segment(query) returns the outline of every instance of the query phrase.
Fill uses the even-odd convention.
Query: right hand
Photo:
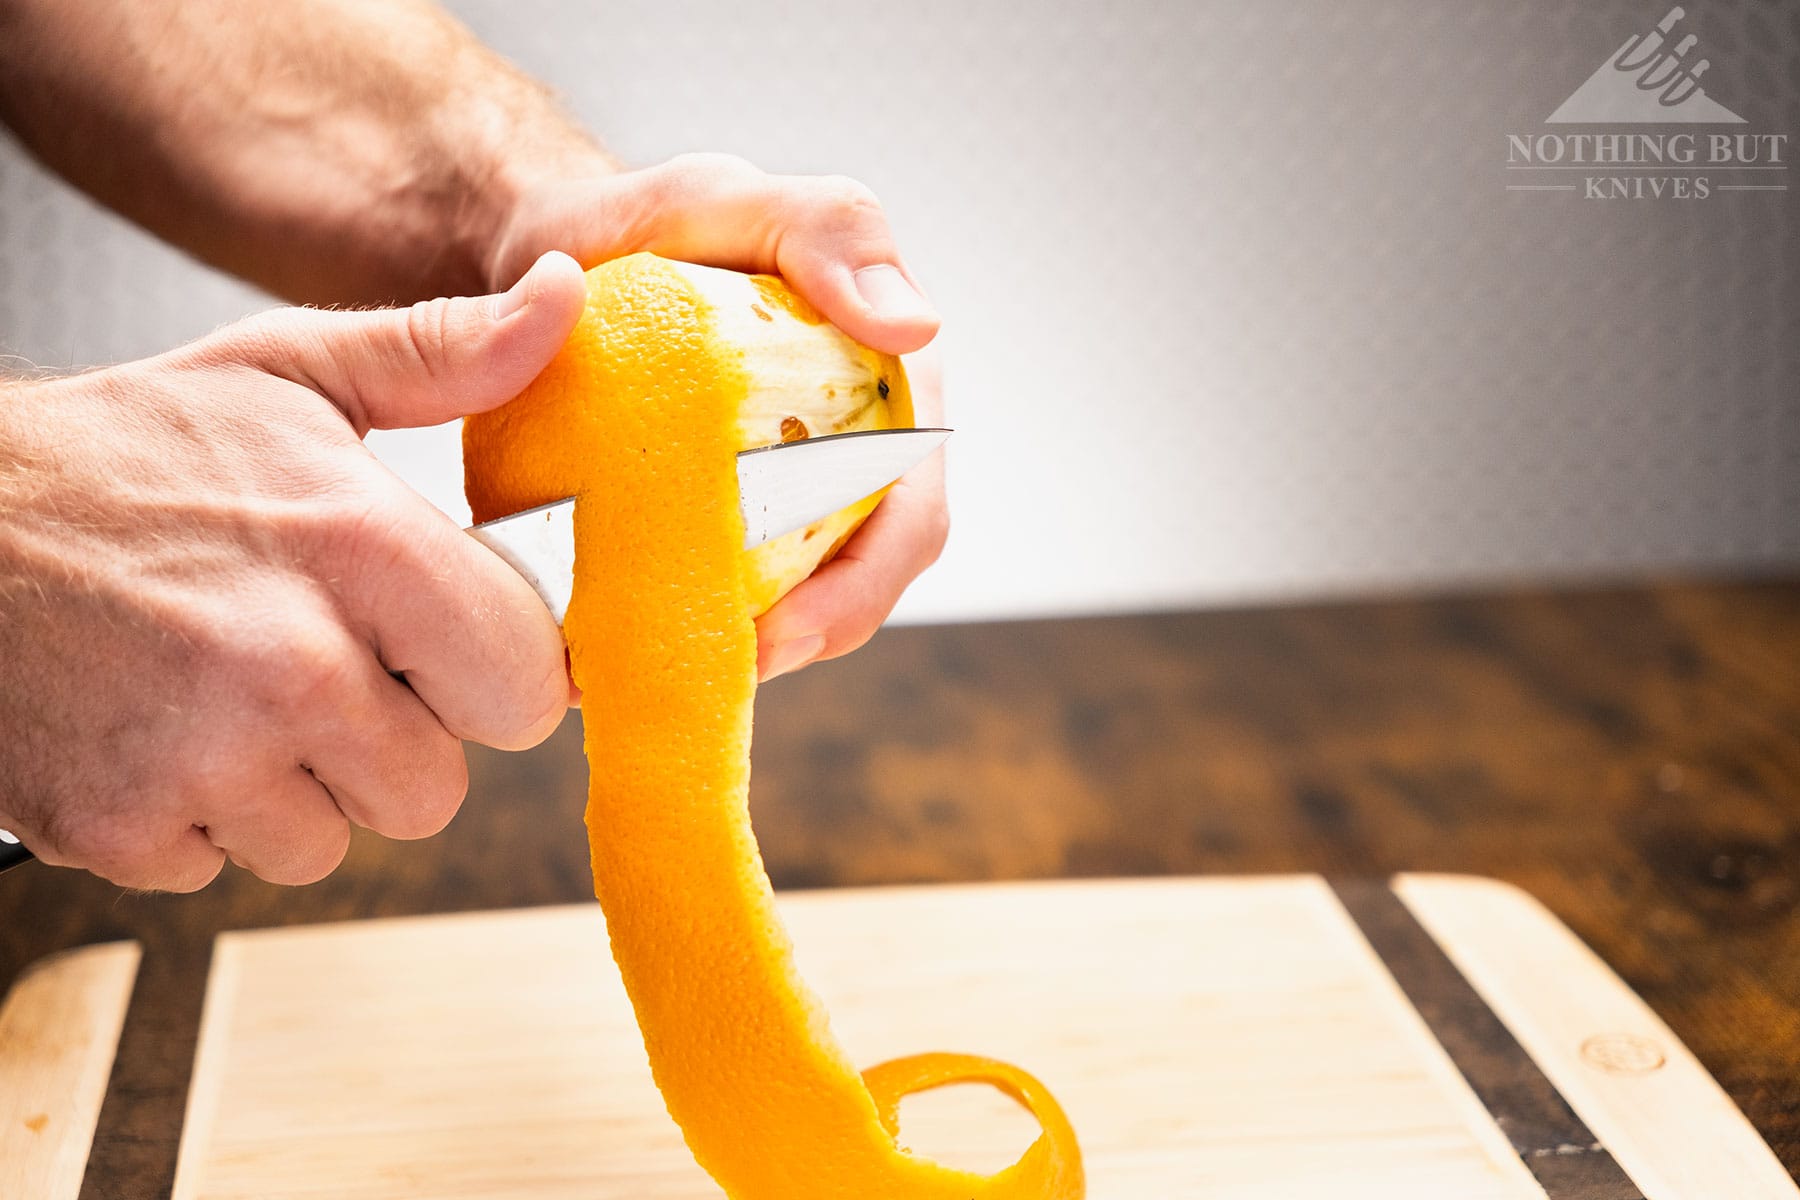
[[[561,636],[547,610],[521,578],[380,465],[359,440],[368,429],[432,425],[496,406],[520,391],[557,352],[579,315],[586,290],[576,263],[549,254],[505,297],[427,301],[409,309],[346,313],[275,309],[160,357],[67,378],[0,385],[0,822],[46,863],[83,867],[127,887],[179,891],[203,888],[229,858],[269,881],[298,884],[322,878],[343,858],[352,822],[398,839],[430,836],[459,808],[468,781],[460,738],[509,749],[535,745],[555,728],[570,697]]]

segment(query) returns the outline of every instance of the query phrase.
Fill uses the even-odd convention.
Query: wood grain
[[[1527,889],[1604,958],[1694,1052],[1792,1171],[1800,1170],[1800,646],[1800,581],[1547,590],[1215,612],[887,630],[857,654],[774,682],[759,700],[753,807],[770,872],[780,887],[1081,876],[1309,872],[1375,878],[1407,870],[1493,875]],[[211,936],[219,930],[387,915],[577,902],[588,898],[579,728],[572,718],[547,745],[521,755],[473,752],[470,800],[444,836],[411,844],[359,837],[341,871],[315,887],[283,891],[235,873],[195,897],[124,895],[97,880],[33,864],[0,878],[0,987],[49,951],[86,943],[136,937],[146,952],[112,1093],[83,1198],[140,1200],[169,1190]]]
[[[1381,961],[1486,1110],[1494,1115],[1510,1148],[1552,1200],[1646,1200],[1645,1194],[1568,1103],[1535,1061],[1451,961],[1445,950],[1387,883],[1339,882],[1334,890]],[[1478,889],[1506,886],[1466,876],[1449,878],[1451,887]],[[1681,1193],[1650,1192],[1649,1200],[1692,1200]],[[1529,924],[1521,941],[1541,940],[1543,931]]]
[[[1055,1091],[1082,1136],[1091,1200],[1228,1196],[1236,1200],[1545,1200],[1537,1184],[1318,878],[1082,882],[857,890],[782,897],[800,963],[852,1059],[864,1065],[927,1049],[966,1049],[1024,1065]],[[595,905],[232,934],[220,940],[175,1200],[389,1200],[402,1180],[406,1194],[486,1200],[718,1200],[719,1190],[697,1169],[656,1095]],[[908,1106],[903,1141],[961,1165],[1005,1166],[1036,1133],[1004,1102],[955,1116]],[[1589,1200],[1600,1193],[1568,1189],[1554,1200]]]
[[[869,883],[899,880],[1297,871],[1375,878],[1411,870],[1495,876],[1529,891],[1599,953],[1683,1040],[1757,1126],[1790,1173],[1800,1168],[1800,585],[1772,583],[1505,594],[1242,611],[891,631],[854,657],[774,683],[759,713],[757,815],[774,877],[786,883]]]
[[[1613,974],[1529,896],[1505,886],[1453,876],[1402,876],[1395,891],[1591,1129],[1648,1197],[1678,1197],[1682,1200],[1795,1200],[1800,1191],[1741,1115],[1662,1022],[1616,981]]]
[[[0,1007],[0,1195],[41,1200],[74,1200],[79,1190],[139,959],[139,947],[123,942],[70,949],[38,964],[16,983]]]

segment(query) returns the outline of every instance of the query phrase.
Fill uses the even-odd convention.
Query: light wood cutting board
[[[803,971],[830,1008],[837,1033],[860,1064],[932,1048],[1001,1056],[1036,1073],[1060,1096],[1084,1142],[1092,1200],[1360,1200],[1793,1200],[1800,1191],[1725,1095],[1655,1016],[1591,953],[1527,895],[1487,880],[1405,875],[1387,885],[1331,885],[1315,877],[987,885],[804,893],[781,898]],[[375,921],[227,934],[216,945],[185,1127],[174,1200],[368,1200],[419,1197],[471,1200],[715,1200],[721,1193],[693,1164],[654,1091],[596,906]],[[919,1151],[981,1170],[1005,1165],[1036,1129],[997,1094],[961,1086],[914,1098],[903,1109],[903,1140]],[[75,1193],[47,1187],[17,1194],[52,1200]],[[113,1014],[104,994],[87,1006]],[[92,1062],[67,1068],[91,1079]]]

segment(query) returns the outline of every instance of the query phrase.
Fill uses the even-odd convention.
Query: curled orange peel
[[[658,1087],[696,1159],[737,1200],[1080,1200],[1085,1181],[1074,1131],[1054,1097],[1032,1076],[1003,1062],[960,1054],[921,1054],[858,1071],[832,1036],[827,1015],[799,975],[751,827],[747,790],[757,654],[752,605],[774,596],[769,563],[744,550],[734,459],[746,436],[740,420],[763,367],[722,305],[760,296],[760,309],[818,321],[777,279],[738,276],[636,254],[590,270],[588,307],[563,351],[519,398],[465,424],[465,460],[471,508],[482,522],[574,493],[577,575],[564,627],[582,703],[591,784],[587,820],[595,888]],[[991,1176],[953,1169],[899,1146],[899,1101],[916,1092],[962,1082],[990,1083],[1036,1117],[1043,1132],[1015,1164]],[[898,360],[874,355],[894,422],[911,423]],[[754,282],[747,293],[714,275]]]

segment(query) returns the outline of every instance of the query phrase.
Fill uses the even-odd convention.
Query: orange
[[[596,892],[658,1086],[697,1160],[735,1200],[1077,1200],[1085,1190],[1075,1135],[1055,1099],[1032,1077],[1006,1064],[965,1055],[925,1054],[858,1071],[832,1037],[825,1012],[798,975],[751,827],[747,798],[757,649],[752,618],[758,594],[787,583],[743,548],[734,459],[772,368],[762,336],[789,335],[835,347],[801,363],[784,388],[837,387],[817,380],[820,360],[850,361],[841,378],[871,370],[891,411],[868,418],[911,420],[899,363],[850,344],[775,279],[715,271],[638,254],[590,270],[588,308],[562,352],[522,396],[465,426],[468,495],[477,521],[574,494],[578,573],[564,628],[582,701],[591,780],[587,819]],[[1034,1113],[1044,1131],[1015,1165],[991,1177],[944,1167],[896,1144],[899,1098],[919,1090],[964,1081],[990,1082]],[[829,544],[845,537],[873,503],[810,540]]]

